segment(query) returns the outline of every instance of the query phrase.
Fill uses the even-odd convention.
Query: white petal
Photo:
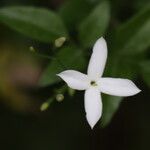
[[[88,88],[90,84],[88,77],[88,76],[80,72],[73,70],[67,70],[65,71],[64,71],[58,74],[57,75],[63,79],[68,85],[70,88],[80,90],[84,90]]]
[[[92,79],[96,79],[102,76],[105,66],[107,57],[107,47],[105,39],[102,36],[101,38],[97,40],[93,48],[93,52],[91,57],[90,60],[88,68],[88,71],[87,71],[90,78]]]
[[[136,94],[140,92],[141,90],[137,88],[137,87],[132,81],[127,79],[113,78],[101,78],[99,81],[99,87],[101,92],[112,95],[117,96],[131,96]]]
[[[91,127],[92,129],[96,123],[97,123],[101,116],[102,112],[102,105],[101,96],[99,90],[96,88],[91,88],[85,91],[85,99],[84,101],[85,105],[86,117],[88,122]]]

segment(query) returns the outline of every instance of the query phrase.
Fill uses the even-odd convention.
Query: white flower
[[[91,56],[87,72],[87,75],[77,71],[73,70],[67,70],[60,73],[57,75],[60,77],[67,83],[70,88],[78,90],[85,90],[85,98],[84,102],[87,120],[92,129],[93,128],[100,118],[102,113],[102,105],[101,92],[104,93],[117,96],[131,96],[136,94],[140,92],[141,90],[136,87],[136,86],[131,80],[125,79],[116,78],[102,77],[107,57],[107,47],[105,39],[102,36],[101,38],[97,40],[94,46],[92,56]]]

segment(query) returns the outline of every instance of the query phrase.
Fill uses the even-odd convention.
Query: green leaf
[[[150,86],[150,60],[146,60],[148,61],[145,61],[141,63],[140,64],[140,68],[141,74],[143,78],[143,80],[148,84],[146,85]]]
[[[144,55],[140,55],[133,57],[123,56],[118,54],[118,55],[114,53],[114,54],[110,55],[109,54],[108,61],[105,72],[105,76],[109,76],[123,78],[133,79],[137,77],[137,75],[136,77],[139,68],[138,63],[143,59]]]
[[[90,3],[87,2],[87,0],[68,0],[70,1],[66,1],[62,6],[59,11],[60,16],[61,16],[66,24],[67,28],[70,28],[68,29],[72,30],[76,29],[77,26],[83,18],[85,18],[91,9],[91,7],[92,7]]]
[[[79,38],[84,47],[89,47],[93,46],[93,45],[97,39],[103,35],[108,26],[110,16],[110,12],[109,3],[105,1],[105,2],[100,3],[90,14],[79,26]]]
[[[139,66],[138,67],[139,62],[143,59],[144,53],[141,54],[140,52],[142,52],[150,46],[150,27],[149,29],[150,23],[150,8],[148,5],[146,8],[139,13],[128,22],[121,26],[117,31],[117,35],[114,42],[115,42],[115,47],[112,48],[115,50],[112,55],[108,58],[108,61],[106,69],[105,76],[110,76],[112,77],[133,79],[137,78]],[[104,127],[109,124],[112,118],[119,107],[120,103],[123,98],[120,97],[106,96],[103,98],[103,102],[104,108],[101,122],[101,126]],[[142,64],[142,74],[145,81],[149,84],[150,83],[149,76],[150,78],[149,69],[150,63],[148,62]],[[140,54],[141,55],[137,55],[139,52]]]
[[[61,49],[60,50],[56,55],[53,60],[49,63],[45,71],[44,71],[40,81],[40,85],[44,86],[53,84],[60,81],[59,77],[56,76],[56,74],[60,73],[62,71],[72,69],[79,70],[79,71],[83,69],[85,66],[86,62],[84,57],[83,54],[82,50],[75,46],[68,46],[70,47],[65,47]]]
[[[137,75],[137,71],[139,68],[137,64],[139,62],[135,61],[135,58],[130,59],[127,57],[123,57],[116,55],[110,55],[109,59],[108,57],[108,62],[106,68],[107,69],[104,76],[107,76],[117,78],[125,78],[132,79],[132,80],[136,78],[138,74]],[[101,127],[104,127],[108,125],[111,121],[114,115],[117,111],[119,107],[121,102],[123,99],[123,97],[118,97],[114,96],[104,95],[103,102],[103,112],[101,122]],[[138,57],[136,58],[139,60],[142,58]]]
[[[43,8],[30,7],[20,6],[16,7],[9,7],[1,8],[0,11],[0,21],[2,22],[11,28],[29,37],[40,41],[47,42],[51,42],[58,38],[63,36],[67,36],[66,30],[61,19],[58,15],[51,11]]]
[[[120,105],[122,99],[123,99],[122,97],[118,97],[114,96],[104,95],[103,98],[103,106],[104,106],[103,108],[103,112],[100,124],[102,128],[103,127],[107,126],[110,122],[112,118],[116,112]]]
[[[150,45],[150,9],[150,5],[147,6],[132,18],[126,23],[120,26],[121,27],[117,30],[115,42],[115,48],[113,49],[116,49],[121,52],[120,53],[128,55],[134,54],[142,52],[147,49]]]

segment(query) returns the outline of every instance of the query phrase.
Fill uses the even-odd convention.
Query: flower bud
[[[60,47],[63,45],[66,40],[66,37],[61,37],[55,40],[55,46],[59,48]]]
[[[58,94],[56,95],[56,99],[58,102],[62,102],[64,99],[64,95],[62,94]]]
[[[49,103],[47,102],[45,102],[41,105],[40,110],[43,111],[44,111],[48,109],[49,105]]]
[[[35,50],[33,46],[30,46],[29,49],[31,52],[35,52]]]

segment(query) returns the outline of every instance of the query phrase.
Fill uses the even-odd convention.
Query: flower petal
[[[88,76],[92,79],[96,79],[102,76],[104,69],[107,57],[107,47],[105,39],[102,36],[101,38],[97,40],[93,48],[93,52],[91,57],[90,60],[88,68]]]
[[[136,94],[140,92],[141,90],[137,88],[137,87],[132,81],[127,79],[113,78],[102,78],[98,81],[99,83],[99,87],[101,92],[112,95],[117,96],[131,96]]]
[[[89,89],[85,91],[85,103],[84,101],[85,105],[86,117],[88,122],[91,127],[92,129],[96,123],[97,123],[101,116],[102,112],[102,105],[101,96],[99,90],[100,89],[94,88],[89,88]]]
[[[67,70],[65,71],[64,71],[58,74],[57,75],[63,79],[68,85],[70,88],[80,90],[84,90],[88,88],[90,84],[89,80],[87,76],[87,75],[84,74],[80,72],[73,70]]]

